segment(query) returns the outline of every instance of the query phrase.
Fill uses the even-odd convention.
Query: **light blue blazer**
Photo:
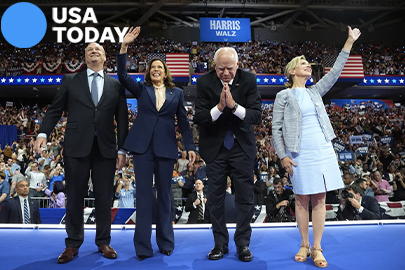
[[[286,148],[291,152],[299,153],[301,137],[302,116],[300,108],[293,93],[289,87],[277,93],[273,109],[272,130],[274,143],[274,147],[280,159],[286,158]],[[331,88],[337,80],[349,56],[349,52],[342,50],[337,58],[333,68],[316,84],[306,89],[312,100],[315,105],[316,110],[319,121],[326,140],[330,141],[336,137],[323,103],[322,98]]]

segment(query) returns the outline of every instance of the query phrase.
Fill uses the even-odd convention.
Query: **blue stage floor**
[[[64,229],[49,229],[40,227],[39,229],[15,228],[0,228],[1,249],[0,254],[0,269],[4,270],[15,269],[31,270],[42,269],[137,269],[166,269],[181,270],[192,269],[199,270],[230,269],[234,270],[241,269],[245,270],[262,269],[318,269],[309,258],[305,263],[294,262],[294,255],[299,250],[300,240],[298,228],[290,227],[253,228],[250,248],[254,256],[252,263],[240,262],[237,258],[233,238],[234,229],[230,229],[230,253],[221,260],[217,261],[209,261],[206,256],[214,244],[211,230],[206,228],[194,229],[175,229],[176,248],[170,257],[165,256],[158,252],[156,244],[152,241],[156,256],[142,261],[136,259],[133,244],[133,229],[121,230],[112,230],[112,239],[111,246],[118,252],[118,258],[114,260],[109,260],[102,257],[94,243],[95,229],[85,229],[85,241],[80,250],[79,254],[72,262],[62,265],[57,264],[56,260],[58,256],[64,249],[64,239],[66,235]],[[405,251],[405,223],[397,224],[374,224],[366,225],[326,226],[322,242],[325,256],[329,264],[328,269],[364,269],[401,270],[405,269],[404,255]],[[154,240],[155,230],[152,235]]]

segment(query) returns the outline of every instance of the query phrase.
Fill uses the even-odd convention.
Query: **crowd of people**
[[[258,40],[253,42],[232,44],[238,52],[240,68],[256,73],[275,74],[283,74],[286,63],[296,55],[306,55],[309,62],[318,65],[322,65],[325,56],[338,55],[339,47],[334,44],[324,44],[310,41],[300,42]],[[5,43],[0,43],[0,50],[3,52],[0,57],[0,76],[17,75],[28,72],[21,69],[29,70],[35,66],[31,73],[60,73],[71,72],[67,66],[78,67],[84,57],[84,44],[41,43],[30,49],[19,49]],[[181,43],[172,39],[158,38],[141,38],[133,43],[128,49],[127,67],[129,72],[145,73],[148,53],[190,53],[190,73],[203,73],[208,70],[212,70],[214,54],[217,49],[224,46],[231,46],[227,43],[212,43],[204,42],[197,44],[190,42]],[[367,43],[359,43],[352,49],[352,54],[361,55],[363,60],[364,73],[368,75],[405,75],[405,51],[401,44]],[[102,45],[108,53],[106,57],[106,71],[111,72],[117,72],[116,56],[119,51],[119,45],[107,42]]]
[[[206,73],[198,79],[195,105],[186,112],[183,93],[172,81],[169,68],[161,58],[155,58],[147,63],[145,81],[137,82],[127,74],[128,52],[137,47],[140,27],[131,28],[125,37],[116,60],[119,82],[104,72],[107,61],[106,49],[98,43],[89,43],[84,50],[87,68],[78,74],[66,74],[52,104],[41,109],[38,105],[0,107],[2,123],[18,127],[18,140],[1,150],[0,162],[1,222],[7,222],[12,216],[12,205],[23,214],[22,223],[30,224],[37,215],[29,210],[39,211],[33,199],[48,196],[48,206],[54,208],[66,207],[66,248],[57,259],[58,263],[69,263],[77,254],[84,240],[83,217],[83,201],[85,197],[95,197],[96,233],[95,242],[103,256],[109,259],[117,259],[117,253],[111,246],[111,207],[115,198],[119,207],[136,207],[136,226],[134,241],[137,258],[142,261],[153,256],[151,240],[152,223],[156,222],[156,240],[160,253],[170,257],[174,248],[175,198],[181,189],[182,204],[190,214],[188,223],[212,223],[215,245],[208,255],[209,260],[220,260],[228,253],[229,235],[226,225],[229,210],[233,208],[236,215],[235,243],[239,260],[248,262],[254,259],[249,247],[255,210],[266,204],[266,222],[297,221],[302,241],[294,260],[304,262],[310,255],[317,267],[328,266],[321,247],[327,204],[339,204],[336,220],[389,218],[381,207],[383,202],[404,200],[405,186],[403,178],[405,133],[403,127],[403,105],[383,110],[371,102],[341,110],[331,105],[325,106],[321,98],[336,82],[355,42],[361,34],[360,29],[348,27],[348,37],[331,71],[314,85],[306,89],[305,83],[313,74],[310,61],[339,51],[305,42],[313,48],[307,58],[299,56],[286,63],[296,53],[282,46],[268,53],[262,43],[246,44],[239,48],[223,47],[207,52],[195,45],[188,48],[194,60],[214,53],[215,72]],[[269,70],[275,62],[287,78],[286,89],[278,92],[273,106],[264,110],[254,74],[245,70],[256,72]],[[124,87],[139,100],[136,113],[126,107]],[[254,66],[248,60],[251,54],[268,62]],[[149,49],[142,48],[143,52],[161,46],[159,41],[153,39]],[[313,245],[309,239],[309,223],[313,224]],[[162,45],[164,51],[170,45]]]
[[[335,140],[346,146],[347,151],[355,152],[359,148],[368,146],[368,154],[355,154],[353,160],[339,162],[342,179],[345,173],[351,175],[349,184],[354,183],[358,180],[365,180],[366,187],[362,193],[376,197],[379,202],[388,201],[405,201],[405,121],[405,106],[395,107],[382,110],[370,103],[365,109],[342,109],[332,106],[327,108],[334,131],[337,136]],[[52,192],[56,178],[63,183],[63,156],[65,127],[67,119],[63,116],[58,123],[49,141],[48,146],[40,155],[35,155],[32,148],[41,122],[48,106],[41,107],[36,104],[32,106],[21,104],[17,107],[0,107],[0,117],[3,125],[16,125],[18,130],[18,140],[11,145],[5,145],[1,151],[0,160],[3,165],[0,170],[6,173],[6,179],[9,183],[11,190],[7,193],[7,197],[16,195],[15,184],[17,179],[33,172],[30,168],[38,166],[37,170],[39,175],[44,175],[45,181],[39,197],[48,195],[47,188]],[[267,209],[271,209],[272,200],[266,201],[269,194],[274,198],[274,179],[281,179],[284,189],[291,189],[291,183],[288,174],[282,166],[279,158],[272,144],[272,108],[262,109],[262,123],[255,127],[255,135],[257,152],[254,170],[258,181],[257,185],[263,194],[258,196],[264,198],[263,204],[267,205]],[[207,186],[207,180],[205,170],[205,163],[198,154],[194,163],[190,164],[185,150],[181,142],[182,135],[177,130],[178,159],[173,170],[173,188],[177,204],[181,204],[181,198],[185,199],[193,190],[195,180],[201,180]],[[131,157],[129,157],[126,167],[115,173],[116,184],[114,188],[117,200],[114,205],[128,207],[134,207],[133,201],[129,204],[123,202],[119,195],[122,189],[133,192],[136,187],[135,176]],[[373,134],[373,142],[352,145],[349,137],[365,133]],[[193,122],[194,110],[190,109],[187,114],[194,134],[194,140],[198,143],[198,128]],[[340,192],[328,195],[328,203],[339,203]],[[393,136],[393,145],[382,144],[380,139],[386,136]],[[136,115],[132,110],[128,110],[128,117],[131,127]],[[62,203],[56,204],[49,202],[49,206],[62,207]],[[91,178],[89,184],[89,198],[92,196]],[[272,211],[268,210],[269,220],[274,220]],[[384,192],[379,187],[383,182],[386,187]],[[31,188],[33,192],[37,182]],[[291,197],[289,205],[293,205]],[[287,215],[294,212],[287,211]],[[124,196],[127,201],[129,196]]]

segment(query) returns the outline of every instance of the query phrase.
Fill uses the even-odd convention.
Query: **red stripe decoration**
[[[176,76],[176,77],[180,76],[184,77],[189,76],[189,54],[173,53],[167,53],[166,56],[166,63],[168,66],[170,70],[172,76]]]
[[[350,55],[339,77],[340,78],[364,78],[364,72],[362,60],[361,55]],[[325,74],[327,74],[331,69],[332,68],[329,61],[329,63],[325,63]]]

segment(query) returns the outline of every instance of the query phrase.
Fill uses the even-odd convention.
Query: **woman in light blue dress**
[[[296,199],[296,216],[302,240],[300,249],[294,259],[299,262],[306,261],[307,257],[311,255],[315,265],[322,268],[328,265],[322,253],[321,242],[326,217],[325,200],[327,191],[343,188],[343,183],[331,141],[335,135],[321,97],[329,91],[338,78],[348,57],[353,44],[361,34],[359,29],[352,29],[348,25],[348,38],[331,71],[317,83],[309,88],[305,87],[307,80],[311,78],[312,69],[310,65],[303,56],[296,57],[288,63],[285,69],[285,74],[288,78],[287,89],[280,91],[277,95],[274,103],[272,129],[275,148],[283,166],[290,174]],[[309,224],[309,213],[308,209],[309,199],[312,203],[313,245],[311,250],[308,236]]]

